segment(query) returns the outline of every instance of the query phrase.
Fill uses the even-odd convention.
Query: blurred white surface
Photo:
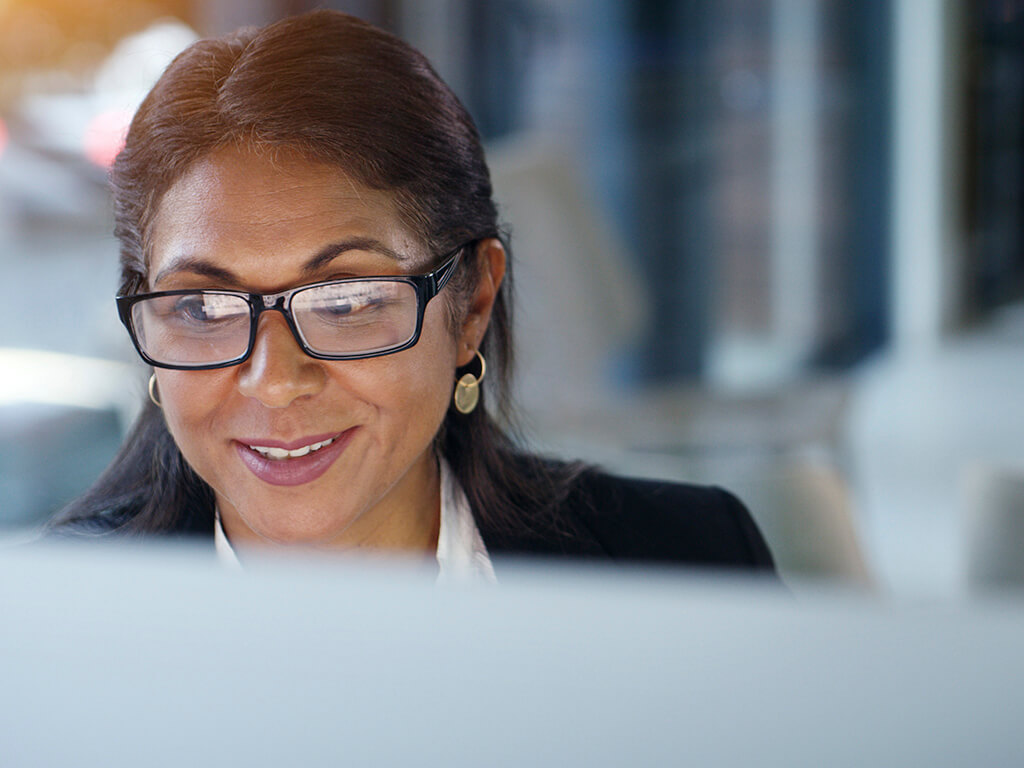
[[[863,368],[854,382],[845,431],[854,500],[861,513],[865,542],[881,581],[898,594],[938,596],[962,594],[967,585],[967,531],[964,523],[970,514],[966,487],[972,468],[980,464],[1024,464],[1024,442],[1021,438],[1024,408],[1024,316],[1006,315],[996,324],[950,340],[919,354],[891,354]]]
[[[0,346],[0,479],[0,528],[37,526],[94,482],[116,452],[124,433],[137,415],[145,385],[140,378],[141,366],[76,355]]]
[[[709,765],[721,766],[1016,765],[1024,760],[1017,716],[1024,704],[1024,670],[1018,662],[1024,635],[1024,606],[880,606],[824,593],[798,601],[759,585],[680,576],[662,572],[499,568],[499,585],[461,590],[437,590],[424,572],[375,564],[280,561],[241,574],[220,570],[198,553],[88,547],[7,551],[0,561],[0,610],[6,629],[0,636],[0,758],[6,768],[45,765],[99,766],[270,765],[620,766]]]
[[[980,463],[968,468],[963,481],[963,504],[967,557],[967,583],[972,590],[1021,589],[1024,585],[1024,461],[1013,465],[990,463]]]
[[[133,385],[139,377],[139,367],[102,359],[37,350],[0,347],[0,369],[5,373],[0,382],[0,406],[33,403],[102,410],[114,410],[121,416],[122,426],[126,429],[134,419],[140,405]]]

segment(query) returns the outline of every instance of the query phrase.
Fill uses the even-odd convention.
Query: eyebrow
[[[348,251],[355,250],[369,251],[381,254],[400,263],[409,262],[409,257],[393,250],[374,238],[362,237],[360,238],[353,238],[324,247],[303,266],[302,270],[304,274],[311,275],[340,255]]]
[[[374,238],[358,237],[327,245],[319,251],[304,264],[301,271],[303,275],[309,276],[314,274],[337,257],[349,251],[358,250],[379,253],[400,263],[409,262],[409,257],[389,248]],[[188,256],[174,259],[158,273],[151,284],[155,285],[170,274],[188,272],[207,277],[230,284],[241,285],[240,279],[231,270],[217,266],[201,258]]]

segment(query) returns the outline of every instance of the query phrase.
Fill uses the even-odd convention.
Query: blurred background
[[[91,482],[110,460],[145,391],[145,372],[116,320],[117,246],[112,236],[105,174],[133,110],[170,58],[194,39],[324,6],[354,13],[401,35],[423,51],[470,109],[481,128],[515,258],[520,356],[517,391],[526,439],[548,452],[592,460],[616,472],[724,485],[749,503],[793,588],[839,585],[899,598],[947,598],[1024,582],[1024,161],[1024,0],[335,0],[0,0],[0,363],[0,530],[13,537],[31,530]]]

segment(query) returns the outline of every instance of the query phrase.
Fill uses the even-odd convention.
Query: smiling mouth
[[[279,447],[271,447],[255,445],[246,446],[253,451],[271,460],[280,461],[303,457],[316,452],[332,444],[337,438],[333,437],[320,442],[316,442],[291,450],[286,449]]]

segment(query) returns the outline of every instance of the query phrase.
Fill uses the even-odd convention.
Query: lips
[[[353,427],[340,433],[331,433],[301,438],[290,442],[261,438],[234,440],[234,447],[244,465],[259,479],[272,485],[293,486],[311,482],[324,474],[341,454],[350,441],[357,428]]]

